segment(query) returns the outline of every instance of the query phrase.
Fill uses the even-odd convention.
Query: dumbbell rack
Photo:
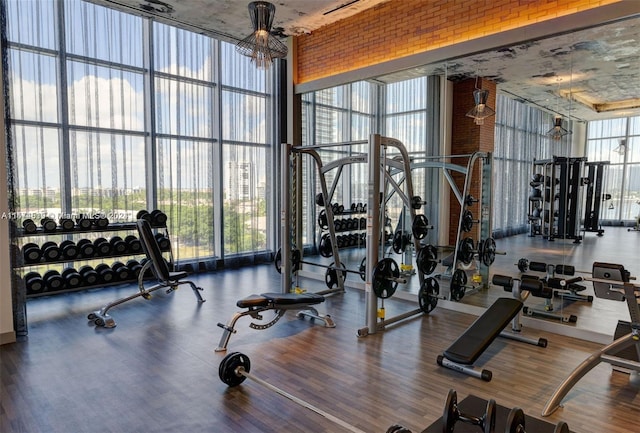
[[[332,208],[334,217],[341,217],[335,218],[333,226],[336,234],[337,245],[339,249],[353,247],[358,248],[365,247],[366,241],[366,237],[362,234],[366,234],[366,218],[362,215],[366,215],[366,205],[353,203],[348,210],[341,205],[333,203]],[[330,227],[326,220],[326,213],[321,212],[318,218],[319,236],[319,253],[324,257],[332,257],[332,249],[330,237]],[[321,215],[324,215],[324,223]]]
[[[115,285],[131,283],[137,281],[137,274],[123,264],[129,274],[124,278],[120,277],[126,272],[119,273],[106,263],[106,259],[112,259],[126,257],[134,258],[146,255],[140,247],[137,251],[131,251],[127,243],[127,249],[114,253],[100,255],[96,253],[90,256],[82,256],[78,247],[78,253],[73,257],[61,258],[54,260],[47,260],[43,257],[33,263],[25,260],[23,251],[17,254],[18,258],[14,271],[23,276],[19,279],[27,298],[33,298]],[[42,290],[31,292],[27,290],[27,276],[37,268],[49,267],[48,271],[58,271],[61,277],[66,269],[72,269],[65,264],[84,262],[83,266],[93,264],[92,268],[96,271],[110,269],[115,272],[110,281],[105,281],[98,275],[93,284],[80,284],[74,287],[68,287],[67,281],[58,279],[59,288],[48,290],[43,277]],[[38,227],[35,232],[26,232],[22,229],[17,229],[17,238],[23,239],[23,248],[35,237],[40,238],[44,236],[58,237],[62,239],[55,245],[62,245],[65,240],[69,240],[78,234],[95,234],[96,239],[107,233],[116,233],[137,232],[136,223],[112,223],[102,227],[81,228],[77,226],[69,230],[58,226],[53,230],[45,231],[42,227]],[[162,251],[168,253],[168,261],[170,268],[173,268],[173,253],[167,228],[164,224],[154,226],[164,245]],[[146,261],[146,257],[139,262],[138,273]],[[76,246],[86,239],[86,237],[77,241]],[[131,235],[130,240],[137,240],[137,236]],[[81,281],[85,280],[84,275],[80,275]],[[150,277],[151,273],[144,277]],[[47,244],[48,240],[41,245]],[[96,241],[89,241],[93,244]],[[42,276],[46,275],[46,271]]]

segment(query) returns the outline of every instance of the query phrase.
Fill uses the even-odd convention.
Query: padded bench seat
[[[473,364],[477,359],[515,316],[519,312],[523,305],[522,301],[512,298],[499,298],[479,317],[474,322],[448,349],[443,352],[444,357],[456,363],[467,365]]]
[[[272,306],[274,305],[281,308],[287,308],[287,306],[304,305],[314,305],[324,302],[325,298],[321,295],[310,293],[303,293],[299,294],[293,293],[282,293],[270,292],[259,295],[251,295],[238,301],[236,305],[241,308],[250,308]]]

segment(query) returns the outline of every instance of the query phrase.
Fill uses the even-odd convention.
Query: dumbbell
[[[131,259],[127,261],[126,265],[131,275],[131,278],[137,279],[139,275],[142,268],[142,266],[138,261],[134,259]]]
[[[65,269],[64,269],[61,275],[68,289],[71,289],[79,287],[84,283],[82,277],[74,267],[70,267]]]
[[[335,232],[341,232],[342,230],[342,221],[343,220],[338,219],[334,220],[334,228]]]
[[[515,406],[509,413],[506,422],[505,433],[526,433],[525,426],[525,415],[522,409]],[[567,422],[560,421],[555,427],[553,433],[570,433],[570,431]]]
[[[103,215],[100,215],[94,218],[94,224],[97,228],[102,229],[108,227],[109,223],[109,221],[107,217]]]
[[[101,263],[95,267],[95,271],[98,275],[98,282],[108,284],[112,282],[116,279],[116,275],[109,265],[105,264],[106,263]]]
[[[45,286],[41,275],[37,272],[30,272],[24,275],[25,286],[28,294],[33,294],[42,292],[45,288]]]
[[[71,231],[75,228],[75,224],[73,220],[70,218],[64,217],[59,218],[59,223],[63,231]]]
[[[453,433],[455,425],[458,421],[478,426],[482,429],[483,433],[494,433],[496,417],[496,404],[495,400],[491,399],[487,402],[485,413],[480,417],[463,413],[458,409],[457,400],[457,392],[450,388],[446,401],[442,419],[443,425],[443,432],[448,433]]]
[[[158,243],[159,247],[161,251],[168,251],[170,248],[170,242],[168,238],[161,233],[156,233],[155,238]]]
[[[64,287],[64,279],[57,270],[49,270],[43,275],[42,279],[44,283],[46,291],[53,291],[62,290]]]
[[[93,244],[95,249],[95,255],[101,257],[107,256],[111,254],[111,246],[108,241],[104,238],[101,237],[94,240]]]
[[[386,433],[412,433],[411,430],[408,429],[400,425],[392,425],[387,429]]]
[[[119,236],[114,236],[110,238],[109,243],[111,247],[111,253],[115,255],[121,255],[126,253],[127,251],[127,245],[125,241]]]
[[[141,210],[137,212],[136,216],[136,220],[138,220],[143,219],[147,221],[151,224],[152,222],[152,218],[150,213],[146,210]]]
[[[78,271],[82,278],[86,286],[92,286],[98,283],[99,279],[98,273],[89,265],[86,265],[81,267]]]
[[[166,214],[161,211],[157,209],[156,209],[152,211],[150,215],[152,220],[152,225],[155,227],[162,227],[166,226],[167,218]]]
[[[60,252],[61,250],[61,255],[63,259],[73,259],[77,257],[79,253],[79,249],[77,245],[73,241],[69,240],[64,240],[66,241],[61,242],[59,246]]]
[[[79,250],[79,255],[85,258],[89,258],[94,256],[96,252],[96,249],[94,245],[91,240],[87,239],[80,239],[76,245]]]
[[[123,264],[122,262],[117,261],[112,264],[111,269],[113,270],[115,277],[116,280],[122,281],[126,281],[130,279],[131,278],[131,274],[128,267]]]
[[[42,227],[45,232],[53,232],[57,229],[57,224],[54,220],[49,217],[43,217],[40,222]]]
[[[80,214],[76,219],[76,223],[77,227],[81,230],[88,230],[92,228],[93,224],[93,220],[89,215],[85,214]]]
[[[132,254],[136,254],[141,253],[142,249],[142,247],[140,241],[136,236],[132,235],[129,235],[124,238],[124,242],[127,244],[127,248],[128,252]]]
[[[41,247],[42,255],[45,261],[55,261],[61,258],[61,252],[58,246],[55,242],[49,241],[44,243]]]
[[[37,229],[36,225],[32,219],[27,219],[22,222],[23,229],[25,234],[31,234],[36,233]]]
[[[42,254],[42,250],[37,244],[33,243],[26,243],[22,248],[22,252],[24,259],[25,263],[35,263],[41,260]]]

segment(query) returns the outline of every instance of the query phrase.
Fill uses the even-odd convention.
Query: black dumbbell
[[[127,251],[127,245],[125,241],[119,236],[114,236],[110,238],[109,243],[111,247],[111,250],[112,254],[117,255],[121,255],[126,253]]]
[[[400,425],[392,425],[387,429],[386,433],[412,433],[411,430],[408,429]]]
[[[55,231],[57,227],[57,223],[52,219],[48,217],[43,217],[40,222],[42,227],[45,232],[53,232]]]
[[[114,272],[109,265],[105,264],[106,263],[101,263],[95,267],[95,271],[98,275],[98,282],[108,284],[115,280],[116,276]]]
[[[109,226],[109,221],[107,217],[103,215],[102,215],[95,217],[94,224],[98,227],[96,228],[103,229]]]
[[[115,275],[115,279],[119,280],[120,281],[126,281],[130,279],[131,278],[131,274],[128,267],[126,266],[121,262],[117,261],[112,264],[111,268],[113,271]]]
[[[138,261],[134,259],[131,259],[127,261],[126,265],[129,270],[132,279],[137,279],[139,275],[142,268],[142,266]]]
[[[36,233],[37,229],[37,227],[35,223],[32,219],[27,219],[22,222],[23,229],[25,234],[31,234]]]
[[[79,255],[85,258],[93,257],[95,255],[96,249],[91,240],[87,239],[80,239],[77,243],[76,245],[79,250]]]
[[[28,294],[33,294],[42,292],[45,288],[45,286],[41,275],[37,272],[30,272],[24,275],[25,286]]]
[[[111,246],[108,241],[104,238],[101,237],[94,240],[93,244],[95,249],[95,255],[101,257],[107,256],[111,254]]]
[[[58,246],[55,242],[49,241],[44,243],[41,247],[42,255],[45,261],[55,261],[61,258],[61,252]]]
[[[70,218],[64,217],[60,217],[59,222],[60,226],[63,231],[71,231],[75,228],[75,224],[73,220]]]
[[[147,221],[151,224],[152,222],[152,218],[150,213],[146,210],[141,210],[137,212],[136,217],[137,220],[143,219]]]
[[[92,228],[93,224],[93,218],[86,214],[81,214],[76,218],[76,223],[77,227],[81,230],[88,230]]]
[[[46,291],[53,291],[62,290],[64,287],[64,280],[60,274],[57,270],[49,270],[43,275],[42,279],[44,283]]]
[[[170,242],[168,238],[161,233],[157,233],[155,236],[156,240],[157,241],[161,251],[168,251],[170,248]]]
[[[343,229],[343,224],[342,220],[338,219],[336,220],[334,220],[334,228],[336,232],[341,232]]]
[[[156,209],[151,212],[152,225],[155,227],[162,227],[166,226],[167,218],[166,214],[163,212],[157,209]]]
[[[22,252],[24,259],[25,263],[35,263],[41,260],[42,254],[42,250],[37,244],[33,243],[26,243],[22,248]]]
[[[142,252],[142,248],[140,240],[135,236],[133,235],[129,235],[124,238],[124,240],[127,245],[127,249],[129,253],[134,254],[138,254]]]
[[[526,433],[525,426],[525,415],[522,409],[515,406],[509,413],[506,422],[505,433]],[[570,431],[567,422],[560,421],[555,427],[553,433],[570,433]]]
[[[450,388],[445,405],[442,419],[443,425],[443,432],[448,433],[453,433],[455,425],[458,421],[478,426],[482,429],[483,433],[494,433],[496,417],[496,400],[490,399],[487,404],[485,413],[480,417],[463,413],[459,411],[457,403],[457,392]]]
[[[98,273],[89,265],[85,265],[80,268],[78,272],[81,276],[86,286],[92,286],[98,283],[99,279]]]
[[[73,241],[69,240],[64,240],[66,241],[61,242],[59,246],[60,252],[61,250],[61,255],[63,259],[73,259],[77,257],[79,253],[79,249],[77,245]]]
[[[83,279],[79,272],[73,267],[68,268],[64,269],[61,275],[65,282],[67,289],[71,289],[79,287],[83,284]]]

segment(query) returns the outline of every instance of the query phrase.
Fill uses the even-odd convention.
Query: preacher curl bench
[[[236,305],[240,308],[246,308],[246,311],[237,312],[226,325],[219,323],[218,324],[224,331],[222,335],[218,346],[214,351],[219,352],[226,351],[228,342],[232,334],[236,332],[235,325],[238,319],[248,315],[257,320],[262,320],[262,313],[269,310],[275,310],[275,316],[269,321],[263,324],[251,323],[249,328],[261,330],[269,328],[279,321],[282,316],[289,310],[298,310],[298,317],[309,316],[312,320],[317,319],[325,323],[325,327],[334,328],[335,324],[329,315],[320,315],[316,309],[311,306],[324,302],[325,298],[321,295],[310,293],[264,293],[260,295],[251,295],[236,302]]]

